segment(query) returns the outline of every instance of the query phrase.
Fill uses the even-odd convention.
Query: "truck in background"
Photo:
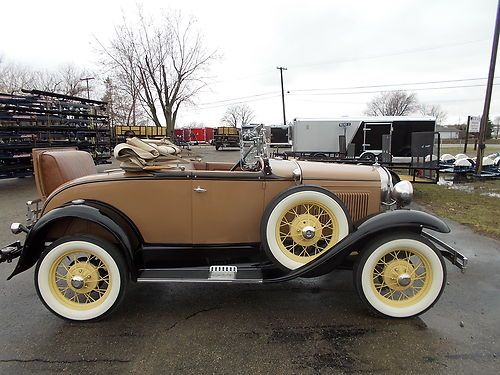
[[[175,142],[180,145],[194,144],[198,144],[211,143],[213,139],[214,129],[207,127],[202,128],[183,128],[175,129]]]
[[[219,127],[214,129],[213,140],[212,142],[216,150],[226,147],[240,147],[240,136],[239,129],[235,127]]]
[[[143,138],[155,139],[162,138],[166,137],[166,127],[148,126],[139,126],[115,125],[112,129],[115,141],[116,144],[120,143],[125,142],[126,138],[136,137]]]

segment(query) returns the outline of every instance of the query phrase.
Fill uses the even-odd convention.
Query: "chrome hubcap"
[[[411,277],[409,274],[405,273],[402,273],[404,274],[399,275],[397,279],[398,284],[403,287],[404,287],[408,286],[411,282]]]
[[[71,283],[72,287],[76,289],[80,289],[84,287],[85,283],[85,281],[83,277],[76,275],[71,278]]]
[[[315,228],[311,226],[307,226],[302,229],[302,235],[304,238],[305,239],[309,240],[313,238],[315,235]]]

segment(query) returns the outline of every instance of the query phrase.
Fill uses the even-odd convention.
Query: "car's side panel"
[[[271,180],[266,182],[264,201],[264,209],[267,207],[273,198],[282,192],[298,184],[297,182],[290,180]],[[262,219],[262,215],[263,211],[259,219],[259,228],[260,226],[260,222]]]
[[[265,182],[257,179],[250,180],[204,179],[202,175],[192,181],[192,196],[193,244],[218,244],[259,242],[259,229],[262,213],[264,209],[264,196]]]
[[[186,177],[183,179],[123,179],[80,184],[68,187],[51,198],[44,209],[45,213],[75,199],[87,199],[101,201],[119,209],[136,225],[146,243],[169,243],[192,244],[192,195],[191,180]]]

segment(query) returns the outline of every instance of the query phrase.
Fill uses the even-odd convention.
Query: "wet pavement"
[[[403,320],[383,319],[371,316],[356,295],[352,282],[352,272],[338,271],[323,277],[300,280],[274,285],[176,284],[132,284],[122,306],[104,321],[84,324],[68,323],[50,314],[39,301],[33,286],[33,268],[9,281],[5,281],[15,264],[1,264],[0,269],[0,374],[47,373],[162,373],[275,374],[388,373],[497,374],[499,369],[500,339],[500,242],[477,235],[463,226],[448,221],[453,230],[451,234],[438,236],[464,252],[470,259],[470,266],[465,275],[448,263],[448,284],[439,302],[421,317]],[[8,230],[11,221],[24,221],[24,202],[36,195],[33,178],[0,180],[0,244],[16,239]],[[236,160],[239,154],[233,150],[219,153],[204,152],[211,160]]]

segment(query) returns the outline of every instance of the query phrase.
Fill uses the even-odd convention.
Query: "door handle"
[[[203,193],[207,191],[207,190],[199,186],[194,189],[194,191],[198,193]]]

